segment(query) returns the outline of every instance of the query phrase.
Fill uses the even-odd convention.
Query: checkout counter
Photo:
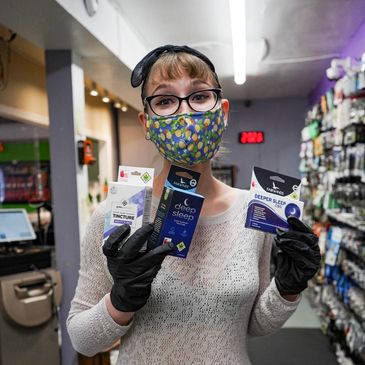
[[[61,273],[51,268],[52,248],[44,246],[36,246],[36,235],[24,209],[0,209],[0,365],[15,365],[34,364],[41,365],[60,364],[60,350],[57,311],[62,295]]]

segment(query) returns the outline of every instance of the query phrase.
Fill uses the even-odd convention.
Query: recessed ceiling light
[[[109,94],[108,96],[108,91],[106,90],[105,89],[104,96],[102,99],[103,102],[105,103],[109,103],[110,101]]]
[[[97,90],[96,83],[94,82],[92,82],[92,88],[90,92],[90,95],[93,96],[98,96],[98,94],[99,94]]]

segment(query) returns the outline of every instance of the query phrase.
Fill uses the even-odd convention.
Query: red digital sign
[[[264,142],[264,132],[262,131],[244,131],[239,134],[239,143],[244,144],[260,144]]]

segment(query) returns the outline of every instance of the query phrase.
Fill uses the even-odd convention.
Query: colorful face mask
[[[179,164],[195,165],[206,161],[212,158],[217,152],[220,146],[225,126],[222,109],[220,108],[214,111],[186,113],[173,116],[148,116],[147,123],[147,133],[146,138],[151,140],[156,146],[160,153],[167,159],[172,162]]]

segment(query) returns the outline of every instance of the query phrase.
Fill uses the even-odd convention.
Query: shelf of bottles
[[[344,75],[335,83],[335,87],[322,96],[320,102],[308,112],[302,134],[300,157],[300,169],[303,180],[303,197],[305,201],[304,219],[311,224],[318,235],[323,258],[321,269],[318,275],[309,287],[309,294],[317,306],[321,321],[323,331],[328,335],[335,350],[339,363],[344,364],[365,364],[365,66],[365,62],[362,67],[355,67],[345,70]]]

